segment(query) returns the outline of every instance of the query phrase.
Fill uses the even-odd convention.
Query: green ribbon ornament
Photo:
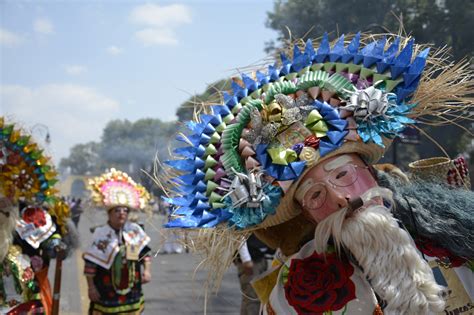
[[[126,295],[130,292],[133,287],[135,283],[136,277],[135,266],[135,262],[127,260],[124,264],[123,259],[126,255],[126,249],[124,245],[121,245],[119,251],[116,256],[112,265],[112,280],[111,278],[112,285],[116,293],[120,295]],[[126,268],[128,269],[128,286],[124,289],[119,289],[118,287],[121,282],[122,274],[122,268]]]
[[[267,149],[267,150],[272,160],[273,165],[274,164],[283,165],[287,165],[297,159],[297,154],[294,150],[290,149],[287,149],[283,147],[274,147]]]
[[[326,136],[328,129],[328,127],[322,116],[319,112],[318,110],[312,110],[307,117],[305,122],[305,126],[312,131],[315,136],[319,138]]]

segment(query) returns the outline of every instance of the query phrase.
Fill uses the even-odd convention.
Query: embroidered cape
[[[119,239],[117,233],[110,225],[107,224],[96,229],[93,236],[93,243],[84,254],[83,258],[92,262],[106,269],[110,269],[115,257],[118,253],[120,249],[119,246]],[[150,238],[137,223],[126,222],[122,230],[122,235],[126,244],[133,246],[137,246],[139,252],[150,242]]]

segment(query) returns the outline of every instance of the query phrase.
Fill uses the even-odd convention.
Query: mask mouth
[[[0,214],[1,212],[4,216],[8,218],[9,216],[10,218],[10,213],[8,211],[0,210]]]
[[[348,209],[346,217],[350,216],[362,207],[364,206],[364,202],[361,197],[355,197],[357,198],[348,199],[348,205],[347,207]]]

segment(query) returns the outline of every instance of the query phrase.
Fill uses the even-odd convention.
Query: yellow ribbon
[[[70,210],[68,205],[62,201],[57,201],[54,205],[49,211],[52,216],[56,217],[57,223],[60,226],[62,234],[65,235],[67,232],[66,220],[70,217]]]
[[[327,134],[328,128],[328,127],[321,114],[316,110],[312,110],[307,117],[305,122],[305,126],[313,132],[315,136],[319,138],[323,137]]]
[[[281,105],[274,101],[275,102],[270,103],[264,110],[265,114],[263,115],[268,121],[273,122],[279,122],[281,121],[284,110]]]
[[[12,143],[16,143],[20,138],[21,135],[19,130],[14,130],[11,134],[10,136],[10,140]]]

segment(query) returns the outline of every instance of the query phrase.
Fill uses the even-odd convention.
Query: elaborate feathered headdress
[[[56,217],[56,222],[61,228],[63,235],[67,233],[66,221],[70,216],[68,205],[61,201],[58,195],[58,190],[54,187],[58,180],[58,175],[52,163],[50,158],[45,155],[39,144],[34,141],[30,134],[13,123],[7,123],[5,117],[1,116],[0,119],[0,188],[3,194],[7,197],[14,203],[21,201],[28,205],[34,206],[42,206],[44,202],[48,207],[48,211],[52,216]]]
[[[54,187],[58,181],[56,171],[51,163],[50,158],[44,155],[43,151],[30,135],[20,128],[11,123],[6,123],[5,117],[1,116],[0,121],[0,185],[5,195],[15,201],[21,200],[30,203],[34,203],[41,204],[42,202],[53,203],[57,201],[57,195],[58,191]]]
[[[92,193],[92,199],[98,206],[110,209],[114,207],[122,205],[137,210],[143,210],[147,207],[150,200],[150,195],[144,187],[136,183],[127,173],[112,168],[111,170],[99,176],[89,180],[89,188]]]

